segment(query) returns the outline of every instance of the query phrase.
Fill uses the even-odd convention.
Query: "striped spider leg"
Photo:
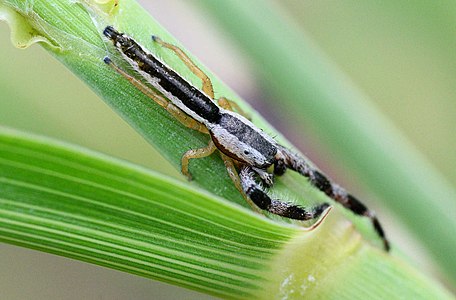
[[[245,117],[235,103],[225,98],[221,98],[215,103],[212,84],[208,76],[178,47],[164,42],[156,37],[151,37],[154,41],[175,53],[184,63],[202,82],[202,88],[198,89],[127,35],[119,32],[109,25],[103,32],[113,43],[122,56],[145,80],[154,90],[147,85],[129,75],[112,63],[108,57],[104,61],[144,93],[168,111],[182,123],[188,127],[210,135],[211,139],[206,147],[187,151],[182,158],[182,173],[191,179],[191,175],[188,168],[190,159],[202,158],[211,155],[215,150],[219,151],[232,181],[247,201],[262,210],[287,218],[299,220],[307,220],[316,219],[328,213],[330,205],[325,202],[309,209],[279,200],[271,199],[264,189],[273,185],[274,175],[282,175],[288,168],[295,171],[308,179],[310,183],[335,201],[356,214],[364,216],[370,219],[375,230],[384,243],[384,248],[388,251],[389,245],[382,228],[375,215],[360,202],[309,164],[305,159],[279,144],[271,137],[258,128]],[[269,173],[268,168],[274,166],[274,173]]]

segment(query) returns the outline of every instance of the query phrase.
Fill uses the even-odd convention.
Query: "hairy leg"
[[[158,43],[162,46],[174,52],[184,63],[190,70],[195,75],[202,80],[202,89],[204,93],[212,99],[214,99],[214,95],[213,88],[210,78],[189,58],[187,54],[178,47],[174,45],[165,42],[156,36],[152,36],[152,40]]]
[[[188,168],[190,159],[194,159],[206,157],[210,155],[217,149],[212,140],[210,140],[208,146],[204,147],[205,148],[194,149],[188,150],[182,157],[182,172],[190,181],[192,178]]]
[[[251,118],[247,113],[243,111],[239,105],[235,102],[224,97],[220,97],[217,101],[218,105],[227,110],[234,111],[243,116],[249,120],[251,120]]]
[[[324,211],[328,209],[330,205],[326,203],[320,204],[309,210],[305,209],[300,206],[278,200],[274,200],[269,197],[261,185],[256,182],[255,177],[256,173],[249,166],[244,166],[239,174],[243,190],[246,195],[261,209],[280,216],[292,219],[305,221],[308,220],[315,219],[321,216]]]
[[[329,197],[354,213],[361,216],[369,218],[377,234],[382,240],[385,250],[389,251],[390,247],[389,242],[379,221],[374,212],[370,210],[356,198],[347,192],[340,186],[332,182],[322,173],[313,167],[303,158],[283,147],[280,150],[283,156],[275,165],[277,168],[277,175],[283,174],[284,170],[288,168],[293,170],[308,178],[310,183],[324,193]]]

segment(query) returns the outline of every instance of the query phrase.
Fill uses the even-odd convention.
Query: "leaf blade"
[[[87,261],[218,295],[250,295],[264,274],[264,262],[274,254],[282,241],[287,239],[296,229],[281,226],[255,216],[249,212],[187,187],[182,184],[118,161],[114,164],[101,156],[95,158],[83,152],[72,151],[48,141],[16,138],[10,133],[0,135],[0,186],[2,193],[0,200],[0,233],[2,241],[21,245]],[[122,172],[125,179],[122,185],[112,189],[112,185],[119,185],[118,177],[112,182],[113,174],[119,177]],[[94,167],[98,169],[96,180],[92,181]],[[53,149],[53,160],[49,155],[49,149]],[[74,174],[74,166],[82,163]],[[273,227],[263,226],[264,221]]]

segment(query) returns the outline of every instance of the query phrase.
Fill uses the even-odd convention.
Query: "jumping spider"
[[[202,89],[198,89],[166,65],[128,36],[108,25],[103,32],[113,43],[122,56],[154,89],[131,76],[117,66],[107,57],[103,60],[111,67],[166,110],[184,125],[190,128],[210,135],[211,139],[206,147],[187,151],[182,158],[182,173],[191,179],[188,168],[189,160],[208,156],[218,149],[231,178],[238,189],[248,201],[252,201],[258,208],[283,217],[298,220],[309,220],[318,218],[331,206],[326,202],[310,209],[278,200],[271,199],[266,192],[264,187],[272,187],[274,175],[282,175],[288,169],[294,170],[308,179],[310,183],[335,201],[356,214],[370,219],[376,232],[382,240],[385,250],[389,251],[389,243],[375,214],[359,201],[338,185],[332,182],[323,174],[310,165],[304,158],[277,143],[274,139],[258,128],[243,115],[239,107],[233,102],[222,97],[215,104],[213,88],[209,77],[201,71],[181,49],[154,36],[151,39],[174,52],[196,76],[202,80]],[[273,173],[268,172],[269,167],[273,167]],[[241,114],[233,112],[234,107]]]

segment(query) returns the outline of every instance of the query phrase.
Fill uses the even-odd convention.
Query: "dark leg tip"
[[[151,35],[151,38],[153,42],[160,42],[161,40],[158,36],[154,35]]]
[[[105,36],[111,39],[116,35],[120,34],[111,26],[107,26],[104,30],[103,33]]]
[[[106,64],[110,64],[112,62],[110,58],[106,56],[106,58],[105,56],[103,60]]]
[[[391,248],[390,245],[389,241],[385,238],[383,238],[383,242],[384,248],[386,252],[389,252]]]
[[[314,208],[314,212],[315,218],[318,217],[331,206],[329,203],[323,203],[319,205]]]

